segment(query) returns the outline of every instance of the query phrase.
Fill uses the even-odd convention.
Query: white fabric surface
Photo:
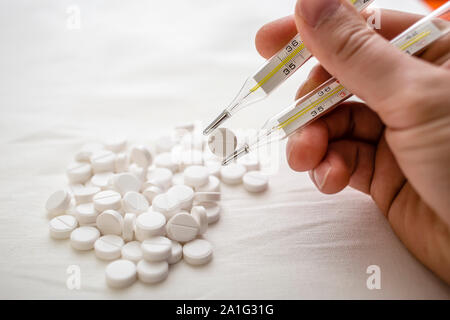
[[[208,120],[233,97],[243,81],[263,60],[257,56],[253,42],[255,32],[264,22],[292,13],[294,1],[249,0],[245,1],[152,1],[30,0],[26,1],[1,1],[0,6],[0,158],[0,298],[61,298],[168,299],[253,298],[257,299],[340,298],[374,299],[387,298],[450,298],[450,289],[415,259],[395,236],[383,216],[368,197],[350,189],[331,197],[317,192],[305,174],[290,172],[282,158],[280,169],[270,180],[270,191],[261,195],[250,195],[241,187],[223,187],[223,213],[220,221],[211,227],[206,236],[215,246],[213,262],[197,269],[182,262],[172,267],[167,281],[153,287],[137,283],[128,289],[119,291],[107,289],[104,279],[105,263],[96,259],[93,252],[79,253],[71,249],[68,241],[54,241],[49,238],[44,205],[49,193],[66,185],[65,168],[81,144],[101,139],[112,133],[125,136],[135,142],[147,143],[169,127],[184,120]],[[271,114],[291,102],[297,87],[313,63],[309,62],[304,72],[299,72],[283,87],[259,105],[244,111],[229,124],[233,128],[256,128]],[[382,273],[382,290],[366,289],[366,268],[373,264],[380,265]],[[66,268],[73,264],[81,266],[82,290],[67,290],[66,285]],[[379,7],[403,8],[408,11],[424,12],[424,8],[415,1],[396,1],[378,0]],[[74,4],[81,9],[81,30],[66,29],[67,7]]]

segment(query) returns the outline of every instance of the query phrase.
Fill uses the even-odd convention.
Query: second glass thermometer
[[[305,46],[298,33],[285,47],[267,61],[253,76],[249,77],[238,94],[228,107],[214,120],[209,124],[203,132],[205,135],[209,134],[238,111],[245,107],[266,97],[281,84],[310,59],[312,55]],[[375,0],[349,0],[355,7],[360,12]]]

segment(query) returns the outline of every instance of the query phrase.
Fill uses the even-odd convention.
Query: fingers
[[[405,70],[415,70],[420,72],[424,66],[419,60],[405,55],[391,45],[383,38],[368,28],[365,21],[348,1],[338,0],[298,0],[295,16],[297,27],[305,44],[313,54],[329,72],[338,78],[348,89],[368,102],[368,104],[375,107],[386,98],[398,94],[397,85],[406,82]]]
[[[255,39],[255,43],[257,51],[259,52],[261,56],[267,59],[271,57],[276,53],[298,33],[293,16],[289,16],[276,20],[265,25],[257,32]]]
[[[307,78],[307,79],[301,86],[298,90],[296,94],[296,100],[300,98],[309,93],[329,79],[332,76],[320,65],[316,65],[311,71]]]
[[[268,23],[261,28],[257,33],[255,39],[255,44],[258,51],[263,57],[267,59],[271,57],[276,53],[290,40],[298,33],[293,14]],[[417,21],[423,16],[398,11],[383,9],[377,9],[380,13],[380,29],[375,30],[389,41]],[[371,19],[369,18],[375,14],[372,10],[365,10],[362,14],[365,19]]]
[[[330,141],[334,141],[342,139],[348,139],[373,144],[378,141],[383,131],[383,124],[377,115],[363,104],[354,102],[348,102],[341,105],[329,114],[322,117],[309,125],[302,130],[295,133],[290,137],[287,146],[287,159],[291,168],[296,171],[308,171],[318,166],[325,156]]]
[[[328,194],[336,193],[342,190],[348,185],[362,192],[369,194],[372,177],[374,168],[375,146],[362,142],[346,140],[341,140],[336,142],[332,142],[329,146],[327,153],[323,161],[317,167],[310,171],[310,177],[321,192]]]

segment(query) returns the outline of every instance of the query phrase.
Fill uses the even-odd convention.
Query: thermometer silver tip
[[[231,115],[228,111],[224,110],[221,114],[208,125],[203,132],[204,135],[207,135],[217,128],[225,121],[229,118],[231,117]]]
[[[247,144],[235,151],[229,156],[222,161],[222,165],[225,166],[229,164],[235,160],[249,153],[249,147]]]

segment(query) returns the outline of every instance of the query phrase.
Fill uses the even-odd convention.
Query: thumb
[[[418,61],[404,54],[367,26],[364,20],[348,0],[298,0],[295,12],[295,18],[298,30],[306,46],[325,68],[329,72],[337,78],[352,92],[364,100],[376,110],[381,101],[387,97],[392,97],[399,85],[405,81],[405,70],[417,69]]]

